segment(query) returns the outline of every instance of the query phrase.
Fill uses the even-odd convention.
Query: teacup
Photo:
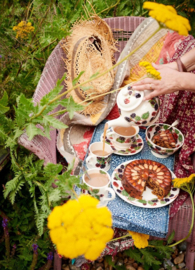
[[[139,133],[139,128],[138,126],[134,126],[124,127],[116,126],[112,128],[112,130],[107,132],[106,135],[112,143],[115,146],[119,149],[126,149],[130,146],[132,142],[134,137]]]
[[[94,142],[96,143],[92,143],[89,148],[89,155],[86,159],[86,164],[88,169],[96,168],[100,168],[106,170],[104,171],[108,171],[110,168],[111,159],[111,155],[113,152],[112,148],[109,145],[105,144],[104,153],[103,150],[103,143],[101,142]]]
[[[86,174],[83,174],[83,182],[89,187],[91,191],[97,191],[96,195],[99,197],[100,202],[98,205],[99,207],[106,206],[108,202],[112,200],[116,197],[115,193],[113,189],[109,187],[111,183],[111,179],[110,176],[105,170],[94,168],[95,169],[91,169],[87,170],[87,172],[91,178],[91,180],[89,179],[88,178]],[[108,196],[109,192],[111,195],[111,197]]]

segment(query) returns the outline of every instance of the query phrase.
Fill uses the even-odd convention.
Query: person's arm
[[[146,78],[132,85],[134,90],[142,91],[147,89],[148,90],[153,90],[150,94],[145,97],[145,100],[147,100],[157,96],[166,94],[181,90],[184,90],[191,91],[195,92],[195,74],[191,73],[178,72],[178,71],[167,67],[159,70],[161,76],[161,80],[157,80],[150,78]]]

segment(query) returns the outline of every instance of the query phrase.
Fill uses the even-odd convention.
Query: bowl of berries
[[[184,142],[184,137],[180,130],[173,126],[168,124],[162,123],[156,123],[158,124],[153,124],[149,126],[146,130],[146,141],[151,150],[152,154],[157,157],[160,158],[166,158],[171,155],[173,154],[181,148]]]

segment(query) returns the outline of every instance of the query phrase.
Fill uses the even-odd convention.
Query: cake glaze
[[[123,173],[122,182],[124,189],[128,192],[130,196],[138,199],[142,199],[142,195],[147,186],[152,189],[152,193],[160,199],[164,198],[169,192],[171,188],[172,182],[172,178],[171,173],[168,168],[164,165],[158,162],[145,159],[140,160],[135,160],[127,164]]]

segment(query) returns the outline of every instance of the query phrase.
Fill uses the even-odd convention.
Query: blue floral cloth
[[[144,208],[135,206],[128,203],[116,195],[116,198],[108,203],[107,207],[109,208],[112,213],[113,221],[113,227],[134,231],[155,236],[162,238],[166,237],[168,231],[169,217],[169,205],[163,207],[157,208]],[[115,168],[122,163],[128,161],[135,159],[148,159],[156,161],[162,163],[167,166],[171,170],[173,170],[174,162],[174,156],[163,159],[153,156],[146,142],[145,137],[145,130],[140,130],[139,134],[142,138],[144,142],[144,146],[141,152],[135,155],[129,156],[112,155],[111,167],[108,172],[111,176]],[[105,121],[104,121],[96,127],[94,131],[93,136],[90,143],[97,142],[99,141],[104,129]],[[88,154],[87,152],[86,158]]]

